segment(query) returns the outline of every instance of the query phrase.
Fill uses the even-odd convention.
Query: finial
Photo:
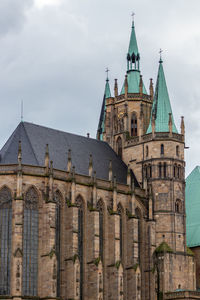
[[[19,140],[18,149],[18,163],[21,164],[22,155],[21,144],[21,140]]]
[[[112,181],[113,176],[112,167],[112,162],[110,159],[109,166],[109,181]]]
[[[46,172],[48,172],[49,164],[49,148],[48,144],[46,144],[45,153],[45,164]]]
[[[53,161],[51,159],[50,164],[50,175],[53,175]]]
[[[153,100],[153,96],[154,92],[153,87],[153,80],[154,79],[150,78],[150,84],[149,89],[151,100]]]
[[[159,51],[160,57],[159,63],[162,63],[163,62],[162,58],[162,54],[163,50],[162,51],[161,47]]]
[[[118,86],[117,79],[115,79],[114,89],[115,97],[119,96],[118,95]]]
[[[133,11],[131,15],[132,17],[132,28],[134,25],[134,21],[135,13]]]
[[[90,154],[89,161],[89,175],[91,178],[93,171],[93,161],[92,154]]]
[[[107,75],[106,81],[109,81],[108,74],[109,70],[110,71],[107,67],[105,73],[106,71]]]
[[[67,167],[67,172],[70,172],[71,170],[72,163],[71,160],[71,149],[68,149],[68,154]]]
[[[48,155],[49,153],[49,146],[50,145],[46,144],[45,154]]]

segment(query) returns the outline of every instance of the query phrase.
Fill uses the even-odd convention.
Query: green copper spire
[[[105,91],[104,95],[105,93],[105,98],[110,98],[111,96],[110,87],[109,83],[109,79],[107,77],[106,82],[105,89]]]
[[[173,116],[169,97],[163,68],[163,62],[161,58],[160,57],[159,66],[155,92],[154,98],[151,115],[150,123],[146,133],[148,133],[147,134],[152,132],[152,118],[154,115],[155,121],[155,132],[169,132],[169,114],[171,114],[172,128],[172,132],[177,133],[177,130],[175,125]]]
[[[110,87],[109,82],[108,75],[107,77],[105,87],[104,95],[102,105],[99,121],[97,133],[97,138],[100,138],[98,139],[103,140],[103,135],[105,123],[106,104],[106,99],[111,97]]]
[[[134,21],[132,21],[132,28],[131,35],[130,39],[128,52],[127,57],[127,71],[132,70],[132,69],[139,70],[139,65],[140,57],[138,49],[136,37],[135,30]]]
[[[129,45],[127,57],[127,75],[128,89],[128,93],[134,93],[138,94],[140,89],[139,87],[140,83],[140,67],[139,63],[140,61],[140,57],[138,49],[135,31],[134,21],[132,21],[132,27]],[[124,82],[120,95],[125,94],[125,84]],[[143,83],[142,82],[143,89],[142,87],[143,93],[143,94],[147,94],[146,88],[145,87]]]

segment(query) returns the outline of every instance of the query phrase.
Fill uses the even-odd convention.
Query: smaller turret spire
[[[138,70],[140,69],[139,65],[140,57],[137,44],[136,35],[135,33],[134,18],[132,22],[132,27],[130,40],[129,45],[127,57],[127,71],[131,70],[133,69]],[[134,16],[134,13],[131,15]]]
[[[108,74],[109,71],[107,67],[106,71],[107,75],[104,94],[102,105],[101,112],[99,120],[99,123],[97,131],[97,139],[103,140],[104,125],[105,119],[106,103],[106,99],[111,97],[110,87],[109,83]]]
[[[148,129],[147,130],[147,134],[153,132],[152,123],[153,116],[155,119],[155,132],[169,132],[169,113],[170,115],[170,124],[172,132],[177,133],[177,130],[175,125],[171,107],[169,96],[166,83],[163,67],[163,62],[161,56],[159,62],[159,67],[157,79],[155,92],[152,109],[151,118]],[[162,52],[162,50],[160,50],[160,55]]]

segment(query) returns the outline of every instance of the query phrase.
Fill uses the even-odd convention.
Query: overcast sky
[[[200,8],[200,0],[81,0],[0,0],[0,105],[1,110],[0,127],[0,146],[2,146],[20,121],[21,99],[24,104],[24,120],[62,130],[83,135],[90,131],[91,136],[95,137],[105,85],[106,67],[110,69],[109,76],[112,90],[114,78],[118,78],[120,89],[123,82],[126,69],[126,58],[131,28],[131,12],[135,12],[135,23],[138,45],[141,57],[141,69],[147,90],[149,85],[149,78],[153,78],[155,83],[158,69],[159,49],[163,49],[164,68],[170,97],[177,128],[180,128],[180,116],[185,115],[186,133],[186,146],[190,147],[186,152],[187,175],[196,165],[200,165],[200,20],[199,16]]]

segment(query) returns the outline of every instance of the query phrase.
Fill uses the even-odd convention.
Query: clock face
[[[124,112],[119,112],[118,114],[118,118],[122,118],[124,114]]]

